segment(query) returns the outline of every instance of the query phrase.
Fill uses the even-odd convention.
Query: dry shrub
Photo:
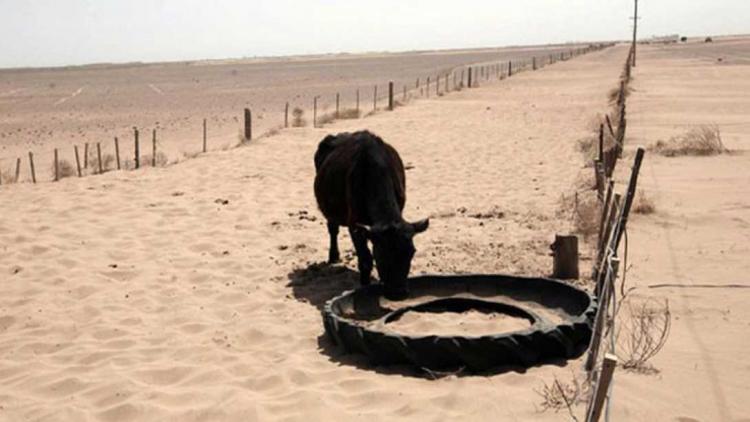
[[[157,152],[156,157],[155,167],[163,167],[167,165],[169,161],[167,155],[162,152]],[[141,157],[140,162],[141,167],[148,167],[152,166],[152,157],[154,156],[150,155],[145,155]]]
[[[544,383],[540,390],[533,391],[542,398],[542,402],[540,403],[541,411],[553,410],[557,412],[562,409],[567,408],[573,418],[572,407],[578,404],[587,402],[591,394],[591,385],[586,381],[580,381],[574,372],[570,382],[560,382],[556,377],[551,384]]]
[[[655,212],[655,205],[653,201],[650,197],[646,195],[644,191],[639,191],[635,199],[632,209],[634,213],[647,215]]]
[[[8,170],[4,171],[0,170],[0,182],[3,184],[11,184],[16,183],[15,176],[15,174],[10,170]]]
[[[61,179],[77,175],[77,171],[76,167],[72,165],[69,161],[62,159],[64,160],[59,160],[58,165],[59,178]],[[55,171],[54,163],[52,165],[52,175]]]
[[[626,306],[626,313],[621,315],[617,322],[616,338],[616,354],[622,363],[622,367],[626,369],[644,373],[654,373],[659,371],[648,362],[662,350],[669,336],[671,325],[671,314],[668,301],[661,302],[654,299],[648,299],[635,304],[629,299],[619,306]]]
[[[571,216],[574,232],[586,238],[594,236],[598,236],[601,207],[595,192],[588,190],[580,192],[576,192],[573,197],[563,197],[561,208],[563,213]]]
[[[608,95],[608,99],[610,103],[617,103],[620,95],[620,86],[613,88],[609,91]],[[625,84],[624,89],[624,99],[628,98],[632,92],[632,88],[627,84]]]
[[[340,111],[338,118],[341,119],[356,119],[360,118],[361,114],[359,110],[355,109],[345,109]]]
[[[585,165],[588,166],[592,165],[594,160],[598,159],[598,139],[594,137],[586,137],[578,140],[578,151],[582,154]]]
[[[323,114],[317,117],[316,123],[318,126],[322,126],[334,122],[336,119],[335,112],[333,112],[329,113]]]
[[[292,126],[295,127],[303,127],[307,125],[307,121],[304,118],[304,110],[298,107],[295,107],[292,112],[293,119],[292,120]]]
[[[673,137],[666,141],[659,141],[650,148],[650,150],[667,157],[684,156],[705,156],[716,155],[728,152],[722,143],[720,128],[716,125],[703,125],[690,130],[685,134]]]

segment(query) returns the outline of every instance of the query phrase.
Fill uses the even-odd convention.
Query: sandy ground
[[[119,137],[123,157],[131,156],[133,148],[133,127],[141,128],[143,153],[150,153],[151,129],[157,129],[158,150],[166,154],[171,162],[202,149],[202,120],[207,119],[208,149],[217,150],[235,145],[239,139],[239,127],[244,107],[253,110],[255,138],[283,124],[285,104],[303,109],[309,122],[312,118],[313,96],[319,96],[318,105],[321,114],[335,109],[336,93],[340,93],[341,109],[356,107],[356,92],[360,90],[361,109],[366,113],[372,109],[374,86],[378,86],[379,107],[385,106],[388,80],[393,81],[399,95],[404,85],[413,90],[419,77],[422,88],[431,76],[433,89],[436,76],[457,67],[478,63],[515,61],[570,51],[575,46],[541,46],[532,47],[391,54],[343,55],[314,57],[149,64],[105,65],[52,69],[0,70],[0,168],[6,171],[14,167],[17,156],[23,159],[22,180],[29,180],[27,158],[28,151],[35,153],[39,179],[50,180],[54,148],[60,148],[60,158],[75,163],[73,145],[101,143],[104,156],[114,153],[114,137]]]
[[[702,44],[641,47],[632,85],[635,90],[629,99],[628,141],[631,147],[638,145],[649,146],[661,139],[683,134],[696,125],[718,124],[725,146],[734,152],[721,156],[668,158],[646,153],[640,185],[654,202],[657,211],[650,215],[636,215],[630,224],[629,285],[636,287],[635,296],[668,299],[673,316],[672,334],[663,352],[654,359],[658,375],[617,374],[615,387],[614,420],[749,421],[750,369],[746,352],[750,346],[750,311],[747,304],[750,299],[750,172],[750,61],[750,41],[745,39]],[[717,57],[732,58],[718,63]],[[629,170],[621,166],[622,177]]]
[[[341,235],[345,265],[327,269],[315,264],[327,257],[327,234],[313,197],[313,154],[319,140],[329,132],[369,128],[394,145],[408,166],[406,218],[432,217],[429,230],[417,238],[413,273],[498,272],[545,276],[552,268],[549,246],[555,234],[571,231],[569,210],[561,210],[562,196],[573,194],[583,168],[575,141],[590,134],[592,117],[607,107],[606,94],[617,82],[627,48],[616,47],[475,89],[418,102],[362,120],[343,121],[322,129],[291,129],[239,149],[207,154],[174,166],[49,183],[5,186],[1,189],[0,266],[3,281],[0,299],[0,420],[204,421],[241,420],[565,420],[565,412],[538,412],[541,399],[535,392],[545,384],[580,371],[581,360],[500,374],[450,376],[436,380],[408,367],[371,367],[360,357],[340,354],[324,336],[319,310],[325,300],[355,285],[357,276],[348,235]]]

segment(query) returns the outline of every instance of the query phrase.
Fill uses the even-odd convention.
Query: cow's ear
[[[416,223],[412,223],[412,227],[414,231],[415,234],[421,233],[425,231],[429,226],[429,219],[425,219],[417,221]]]

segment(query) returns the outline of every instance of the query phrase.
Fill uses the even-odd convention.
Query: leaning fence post
[[[16,163],[15,175],[14,182],[17,184],[20,176],[21,158],[19,157],[18,157]]]
[[[139,132],[137,128],[134,128],[134,155],[135,169],[139,169],[140,167],[140,160],[139,139]]]
[[[117,137],[114,138],[115,152],[116,160],[117,170],[121,170],[120,156],[119,149],[119,142]]]
[[[390,81],[389,84],[388,104],[388,108],[391,112],[394,108],[394,93],[393,91],[394,85],[392,81]]]
[[[56,147],[54,150],[54,165],[55,179],[54,179],[56,182],[59,181],[59,167],[58,154],[58,150]]]
[[[207,121],[204,117],[203,122],[203,145],[202,143],[203,149],[203,153],[206,153],[207,151]]]
[[[35,185],[36,182],[36,180],[35,169],[33,159],[33,153],[31,152],[29,152],[30,169],[31,171],[32,181]]]
[[[152,167],[156,167],[156,149],[157,151],[156,129],[152,129]]]
[[[285,107],[284,128],[288,128],[288,120],[289,104],[287,101]]]
[[[252,115],[250,109],[246,108],[244,110],[244,137],[245,141],[250,141],[252,138]]]
[[[74,148],[76,163],[78,177],[82,177],[81,165],[80,164],[79,153],[77,145],[75,145]]]
[[[611,354],[606,354],[604,358],[603,365],[597,382],[591,404],[587,412],[587,417],[586,422],[597,422],[601,416],[602,410],[604,406],[604,402],[609,393],[610,386],[618,360],[616,356]]]
[[[590,380],[596,365],[600,348],[607,323],[607,314],[614,287],[619,269],[619,258],[610,258],[606,254],[602,260],[602,264],[606,266],[604,279],[605,283],[601,290],[597,295],[598,308],[595,316],[593,330],[587,358],[585,364],[585,368],[589,373]]]
[[[103,174],[103,169],[101,151],[100,142],[97,142],[97,154],[98,166],[99,174]]]

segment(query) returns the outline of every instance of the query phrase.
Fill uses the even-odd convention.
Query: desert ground
[[[319,311],[326,300],[357,285],[356,263],[347,234],[340,235],[344,264],[326,267],[328,236],[312,192],[313,156],[318,141],[329,133],[369,128],[397,148],[408,167],[406,219],[431,218],[430,228],[417,238],[412,273],[504,273],[545,276],[552,268],[549,246],[556,234],[574,231],[570,197],[591,188],[591,171],[578,149],[579,140],[591,137],[603,112],[609,109],[608,92],[617,85],[629,47],[622,45],[445,96],[419,99],[391,112],[381,112],[362,119],[337,121],[322,128],[292,128],[232,150],[210,152],[168,167],[119,172],[52,183],[3,185],[0,189],[0,273],[4,278],[0,300],[0,420],[147,420],[212,421],[263,420],[570,420],[567,409],[544,410],[539,392],[556,379],[566,383],[582,375],[582,360],[483,374],[458,373],[438,377],[411,367],[373,366],[360,356],[343,354],[324,335]],[[747,382],[750,369],[744,356],[750,315],[742,305],[747,295],[748,215],[749,65],[694,56],[687,46],[641,46],[628,103],[630,117],[626,151],[617,173],[618,190],[627,176],[633,148],[683,133],[693,125],[718,124],[730,153],[711,157],[661,157],[647,152],[640,183],[655,204],[655,213],[634,216],[629,224],[627,280],[637,298],[669,299],[675,320],[665,349],[652,360],[656,373],[616,372],[611,409],[613,420],[750,420]],[[709,57],[727,47],[748,55],[750,42],[726,45],[723,41],[701,47]],[[592,242],[582,237],[582,269],[592,264]],[[578,403],[571,409],[581,420],[586,405]],[[456,319],[436,319],[431,324],[456,324]],[[236,133],[238,123],[226,123]]]
[[[49,180],[54,148],[60,148],[60,158],[75,163],[73,145],[101,143],[103,156],[114,154],[114,138],[119,137],[123,159],[133,153],[133,127],[140,128],[142,148],[151,149],[151,130],[157,129],[158,148],[171,163],[202,150],[203,119],[207,120],[208,150],[226,149],[238,143],[244,108],[251,108],[254,119],[254,137],[259,137],[283,125],[285,104],[303,109],[309,125],[312,119],[313,97],[318,96],[319,115],[335,110],[336,93],[340,94],[340,109],[355,108],[358,89],[363,114],[372,110],[374,87],[378,87],[379,107],[385,107],[388,81],[393,81],[400,102],[404,86],[409,87],[408,97],[419,95],[415,82],[420,77],[420,87],[424,87],[429,76],[433,91],[436,77],[467,65],[528,60],[534,55],[540,57],[567,52],[579,45],[550,46],[422,52],[392,54],[380,53],[257,59],[146,64],[98,65],[48,69],[0,69],[0,170],[13,171],[18,156],[23,160],[22,180],[30,180],[27,158],[28,151],[34,152],[42,179]]]

